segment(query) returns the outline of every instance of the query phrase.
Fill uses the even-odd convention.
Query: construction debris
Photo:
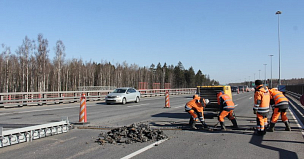
[[[141,123],[137,123],[139,124],[133,124],[127,127],[127,126],[112,129],[111,131],[104,133],[103,132],[99,134],[99,137],[95,142],[101,145],[103,145],[107,143],[113,144],[120,143],[130,144],[138,142],[157,141],[168,138],[161,130],[152,130],[148,124]]]

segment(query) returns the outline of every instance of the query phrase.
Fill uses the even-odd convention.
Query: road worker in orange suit
[[[190,124],[191,128],[196,129],[198,128],[195,126],[197,121],[199,120],[202,124],[204,128],[208,128],[208,127],[205,123],[203,112],[204,107],[206,106],[206,102],[205,102],[204,98],[199,97],[198,95],[194,95],[193,98],[193,99],[186,103],[185,107],[185,111],[189,113],[191,116],[189,124]]]
[[[269,92],[270,92],[270,105],[273,105],[273,113],[270,122],[270,126],[268,129],[269,132],[273,132],[274,131],[274,127],[280,115],[281,115],[281,118],[284,123],[286,127],[285,130],[287,131],[291,131],[290,125],[288,119],[286,115],[286,110],[288,109],[289,105],[289,100],[284,96],[282,92],[279,91],[275,88],[271,88]]]
[[[227,116],[231,121],[233,125],[233,128],[238,128],[238,126],[235,118],[234,111],[235,106],[233,100],[232,102],[232,98],[227,94],[226,94],[222,91],[218,93],[217,94],[217,101],[219,106],[220,104],[220,111],[218,119],[220,123],[221,127],[221,130],[225,131],[226,129],[224,122],[224,118]]]
[[[257,124],[256,131],[257,135],[265,135],[266,133],[266,131],[265,127],[267,126],[267,117],[269,113],[270,98],[270,94],[268,88],[265,86],[263,86],[263,82],[260,80],[256,80],[255,83],[256,89],[255,87],[254,102],[253,112],[257,115],[256,121],[257,119]]]

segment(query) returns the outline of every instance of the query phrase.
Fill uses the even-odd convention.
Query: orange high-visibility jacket
[[[203,106],[201,102],[200,101],[201,98],[199,97],[195,97],[195,98],[191,100],[187,103],[186,104],[186,108],[185,106],[186,110],[190,111],[188,110],[191,110],[193,108],[200,112],[204,111],[203,110]],[[205,106],[205,103],[204,104]]]
[[[275,103],[275,106],[284,105],[284,104],[288,104],[288,100],[289,101],[283,94],[283,93],[277,90],[273,89],[270,90],[271,95],[271,99],[273,99]]]
[[[229,95],[220,93],[217,95],[217,100],[219,105],[224,109],[222,110],[231,111],[229,110],[234,110],[235,106],[232,100]]]
[[[193,96],[193,100],[194,98],[196,103],[202,103],[200,104],[204,107],[206,107],[206,104],[205,99],[200,97],[196,94]]]
[[[270,98],[270,94],[267,87],[262,86],[264,85],[260,85],[258,86],[257,86],[255,91],[254,98],[254,107],[253,109],[257,111],[259,113],[267,113],[269,112]]]

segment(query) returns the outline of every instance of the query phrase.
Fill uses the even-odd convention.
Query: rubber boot
[[[274,132],[274,129],[275,123],[270,123],[270,125],[268,129],[266,130],[269,132]]]
[[[266,130],[268,129],[263,129],[265,130],[259,130],[261,131],[256,130],[255,133],[257,136],[261,136],[265,135],[267,131]]]
[[[203,127],[203,128],[207,129],[208,127],[209,126],[205,124],[205,121],[200,122],[202,123]]]
[[[236,120],[237,119],[232,119],[231,121],[233,125],[233,128],[237,129],[238,127]]]
[[[224,122],[220,122],[221,128],[222,131],[226,131],[225,125]]]
[[[291,128],[289,122],[287,121],[288,122],[284,122],[286,127],[285,130],[286,131],[291,131]]]
[[[193,121],[193,117],[191,116],[189,120],[189,125],[192,125]]]
[[[196,125],[195,127],[196,123],[196,120],[192,120],[191,122],[190,120],[190,127],[193,129],[197,129]]]

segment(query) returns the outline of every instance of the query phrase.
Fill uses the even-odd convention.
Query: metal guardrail
[[[289,91],[299,94],[304,94],[304,84],[300,84],[298,85],[286,85],[286,90]]]
[[[35,139],[38,139],[53,135],[65,133],[69,131],[69,128],[70,124],[67,117],[67,119],[62,121],[39,125],[27,127],[14,129],[8,130],[3,131],[3,127],[0,127],[0,148],[3,147],[21,143],[24,142],[30,142]]]
[[[100,101],[104,100],[106,95],[114,91],[112,90],[100,90],[96,91],[72,91],[50,92],[26,92],[4,93],[0,93],[0,108],[12,106],[18,106],[37,105],[54,104],[79,102],[82,94],[85,94],[87,102],[88,101]],[[182,88],[180,89],[155,89],[137,90],[141,93],[141,97],[143,97],[164,96],[166,91],[168,91],[170,95],[187,94],[195,94],[196,88]]]
[[[297,99],[297,100],[301,100],[300,99],[302,95],[302,94],[297,93],[289,91],[286,91],[287,94]]]

